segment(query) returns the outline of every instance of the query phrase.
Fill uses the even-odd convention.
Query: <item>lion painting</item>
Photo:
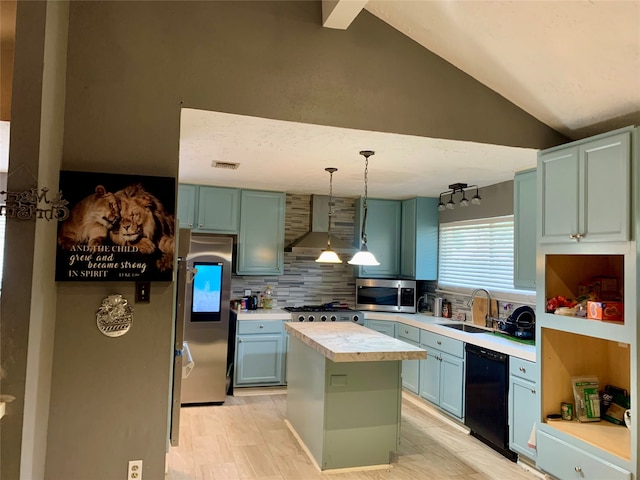
[[[68,250],[79,244],[87,244],[92,247],[103,244],[107,237],[109,232],[118,221],[120,208],[116,197],[112,192],[107,192],[104,186],[98,185],[93,194],[88,196],[74,206],[68,219],[62,223],[58,236],[58,244],[64,249]]]
[[[141,184],[134,184],[114,193],[120,205],[120,218],[116,225],[109,232],[109,237],[114,244],[119,245],[136,246],[140,253],[149,254],[160,252],[160,258],[156,261],[159,271],[169,270],[173,268],[174,250],[174,216],[166,212],[161,202],[152,194],[145,190]]]

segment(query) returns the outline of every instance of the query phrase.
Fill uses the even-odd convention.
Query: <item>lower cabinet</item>
[[[234,386],[282,385],[284,381],[285,336],[283,332],[283,324],[282,320],[252,321],[239,321],[237,325]]]
[[[509,446],[511,450],[532,460],[536,460],[536,449],[528,446],[529,439],[539,417],[540,408],[538,391],[536,387],[537,371],[537,364],[515,357],[510,357],[510,383],[508,403],[509,417]]]
[[[600,480],[631,480],[631,473],[617,466],[596,457],[575,447],[564,441],[539,430],[536,438],[537,442],[538,458],[537,464],[538,468],[555,477],[561,479]]]
[[[421,332],[420,347],[427,349],[427,360],[420,360],[420,396],[438,406],[445,411],[462,420],[464,413],[464,345],[461,341],[423,330]]]
[[[364,325],[369,328],[378,332],[389,336],[395,338],[396,336],[395,329],[396,331],[396,322],[391,321],[387,321],[365,320]]]
[[[402,387],[416,394],[419,394],[420,364],[420,360],[404,360],[402,363]],[[401,324],[396,324],[397,338],[412,345],[419,347],[420,335],[420,329],[412,326]]]

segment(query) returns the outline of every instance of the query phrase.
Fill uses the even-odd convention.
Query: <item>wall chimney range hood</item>
[[[311,195],[311,230],[285,247],[285,251],[303,255],[313,255],[318,256],[322,250],[327,248],[329,201],[329,196],[321,195]],[[331,237],[331,247],[337,254],[353,254],[358,248],[332,234]]]

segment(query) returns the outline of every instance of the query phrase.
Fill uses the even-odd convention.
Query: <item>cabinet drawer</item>
[[[631,473],[619,467],[580,450],[575,447],[544,432],[538,430],[537,435],[538,467],[557,478],[566,479],[593,480],[631,480]]]
[[[397,326],[397,336],[399,339],[403,339],[412,341],[416,343],[420,343],[420,329],[416,327],[411,326],[398,323]]]
[[[521,359],[520,358],[511,356],[510,359],[510,374],[528,380],[532,382],[537,383],[538,368],[536,363]]]
[[[237,334],[251,334],[282,333],[283,329],[283,325],[282,321],[276,320],[263,321],[255,320],[249,321],[238,321],[237,326]]]
[[[434,348],[439,350],[464,359],[464,345],[462,341],[423,330],[421,333],[421,337],[420,342],[427,347]]]

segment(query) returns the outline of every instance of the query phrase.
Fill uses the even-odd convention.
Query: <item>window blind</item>
[[[513,215],[508,216],[441,224],[439,231],[439,263],[438,288],[444,288],[448,287],[483,288],[508,292],[518,292],[514,289],[513,282],[514,248],[514,228]]]

